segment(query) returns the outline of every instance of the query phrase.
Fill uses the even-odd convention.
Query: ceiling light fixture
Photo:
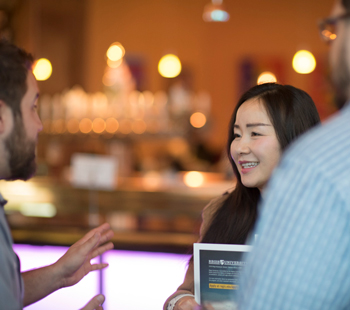
[[[223,3],[222,5],[223,0],[211,0],[211,3],[207,4],[204,8],[203,17],[204,21],[209,22],[224,22],[228,21],[230,17],[229,13],[225,10]]]

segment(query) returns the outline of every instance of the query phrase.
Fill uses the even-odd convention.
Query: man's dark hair
[[[27,90],[27,86],[26,82],[28,70],[30,70],[33,62],[33,57],[22,49],[12,44],[5,40],[1,40],[0,43],[0,100],[4,101],[6,105],[11,108],[15,116],[21,116],[21,109],[20,105],[23,97]]]
[[[350,0],[342,0],[342,4],[347,11],[350,11]]]

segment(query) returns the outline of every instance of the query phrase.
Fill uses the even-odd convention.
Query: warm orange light
[[[181,71],[182,67],[180,60],[176,55],[171,54],[167,54],[161,58],[158,64],[158,70],[161,76],[162,76],[166,78],[173,78],[179,75]]]
[[[164,91],[157,91],[154,95],[154,105],[157,107],[162,108],[166,105],[168,101],[168,97],[166,92]]]
[[[108,118],[106,121],[106,130],[107,132],[112,134],[116,132],[118,130],[119,126],[119,125],[118,121],[114,118]]]
[[[155,134],[155,133],[159,133],[160,129],[160,125],[158,121],[156,120],[152,120],[148,123],[147,127],[147,131],[150,133]]]
[[[132,124],[130,120],[126,119],[125,119],[120,122],[120,126],[119,128],[120,132],[124,134],[128,134],[131,133],[132,129]]]
[[[115,79],[114,79],[111,71],[107,70],[104,74],[102,80],[102,81],[105,86],[113,86],[115,83]]]
[[[101,133],[105,130],[106,126],[106,125],[105,121],[101,118],[98,118],[94,119],[94,120],[92,124],[92,130],[96,133],[100,134]]]
[[[294,69],[297,73],[304,74],[308,74],[314,71],[314,70],[316,66],[316,60],[313,54],[310,52],[306,50],[300,50],[294,55],[292,63]]]
[[[162,184],[162,178],[159,172],[155,171],[150,171],[146,173],[145,174],[143,178],[143,185],[149,190],[155,189],[159,188]]]
[[[326,29],[322,31],[322,35],[325,37],[331,39],[329,40],[333,40],[336,39],[337,35],[333,33]]]
[[[64,133],[66,128],[65,127],[65,123],[63,119],[58,119],[53,122],[54,131],[59,134],[60,134]]]
[[[42,122],[43,126],[43,132],[48,132],[46,133],[50,132],[51,122],[50,120],[45,120]]]
[[[125,51],[124,47],[118,42],[114,42],[116,43],[111,44],[107,51],[106,56],[107,54],[108,59],[109,59],[112,61],[118,61],[124,57]]]
[[[200,187],[204,182],[204,178],[202,174],[202,173],[196,171],[193,171],[185,173],[184,178],[184,182],[187,186],[192,187]]]
[[[168,144],[168,150],[171,155],[177,158],[181,156],[184,156],[189,153],[189,146],[187,141],[183,138],[178,137],[170,140]]]
[[[67,128],[68,132],[74,134],[78,132],[79,130],[79,121],[77,119],[73,118],[71,119],[67,122]]]
[[[81,120],[79,124],[79,128],[81,132],[86,134],[90,132],[92,129],[92,121],[90,119],[86,118],[85,118]]]
[[[123,60],[121,59],[120,59],[116,61],[115,61],[108,59],[107,61],[107,65],[111,68],[116,68],[120,66],[122,64]]]
[[[277,78],[276,77],[273,73],[266,71],[260,74],[257,80],[257,83],[258,85],[266,83],[275,83],[277,82]]]
[[[199,112],[198,112],[191,114],[190,121],[191,125],[196,128],[200,128],[204,126],[205,125],[207,120],[206,121],[206,117],[203,113]]]
[[[49,60],[44,58],[41,58],[35,62],[33,69],[33,73],[36,79],[36,80],[41,81],[47,80],[51,75],[52,73],[52,66]]]
[[[143,93],[144,101],[146,106],[151,107],[153,105],[154,101],[154,94],[150,91],[144,91]]]
[[[143,134],[146,130],[147,126],[145,122],[142,120],[138,120],[133,123],[132,128],[133,132],[137,134]]]

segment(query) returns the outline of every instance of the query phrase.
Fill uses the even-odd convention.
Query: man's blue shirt
[[[350,104],[335,117],[300,138],[286,153],[279,166],[275,171],[266,191],[255,233],[260,235],[248,259],[248,265],[242,276],[239,303],[239,310],[317,309],[321,310],[338,309],[350,309]]]

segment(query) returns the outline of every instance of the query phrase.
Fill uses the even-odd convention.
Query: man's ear
[[[10,108],[6,105],[4,101],[0,100],[0,135],[7,131],[7,127],[12,123],[12,112]]]

